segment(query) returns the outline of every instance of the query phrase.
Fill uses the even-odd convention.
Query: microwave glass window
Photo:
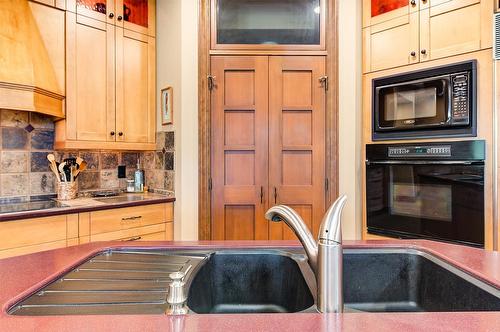
[[[414,119],[437,117],[437,89],[434,87],[428,87],[419,90],[399,91],[396,90],[385,95],[385,121],[392,121]]]
[[[307,45],[320,45],[320,17],[321,11],[320,0],[217,0],[217,44],[284,44]]]

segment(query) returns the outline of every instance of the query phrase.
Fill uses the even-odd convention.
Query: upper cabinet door
[[[407,65],[419,62],[420,57],[419,46],[419,27],[418,12],[414,12],[407,16],[401,16],[395,19],[371,26],[363,28],[363,73]]]
[[[98,141],[103,142],[115,140],[115,84],[115,26],[70,12],[66,12],[66,55],[67,94],[66,103],[67,139],[86,141]]]
[[[430,3],[430,7],[420,12],[420,35],[421,61],[426,61],[476,51],[482,49],[490,48],[492,44],[492,22],[493,2],[484,0],[457,0],[451,1],[439,0],[435,0]]]
[[[89,17],[102,22],[110,23],[114,23],[116,18],[115,7],[115,0],[67,0],[67,10],[75,13]]]
[[[282,49],[291,50],[325,50],[325,30],[326,0],[273,0],[269,1],[255,0],[211,0],[211,43],[212,49],[243,49],[278,50]]]
[[[117,26],[123,27],[126,29],[150,36],[155,36],[155,0],[115,0],[116,4]]]
[[[412,12],[416,12],[424,1],[422,0],[363,0],[363,27],[367,27],[372,25],[377,24],[403,16],[408,16]]]
[[[155,112],[155,38],[122,28],[116,28],[116,119],[117,141],[129,143],[153,143],[155,139],[155,131],[156,127]]]

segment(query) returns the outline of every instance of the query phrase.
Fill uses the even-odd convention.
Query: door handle
[[[138,237],[134,237],[124,240],[121,241],[125,242],[131,242],[140,240],[143,238],[140,236],[136,236]]]
[[[264,194],[264,189],[262,185],[260,188],[260,203],[263,204]]]
[[[323,76],[318,79],[320,83],[325,90],[326,91],[328,90],[329,84],[328,76]]]
[[[274,203],[277,204],[277,198],[278,196],[277,189],[278,188],[274,187]]]

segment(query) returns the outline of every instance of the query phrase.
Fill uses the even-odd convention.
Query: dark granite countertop
[[[163,203],[174,202],[176,198],[171,195],[167,195],[152,193],[142,193],[140,194],[122,194],[118,196],[102,198],[80,198],[69,201],[64,201],[50,200],[27,202],[0,204],[0,222],[60,215],[111,209],[136,206],[156,204]]]

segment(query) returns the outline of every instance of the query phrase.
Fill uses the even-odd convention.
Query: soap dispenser
[[[134,181],[135,191],[138,192],[143,192],[144,190],[144,170],[141,169],[140,164],[140,160],[138,157],[137,164],[137,168],[134,175]]]

